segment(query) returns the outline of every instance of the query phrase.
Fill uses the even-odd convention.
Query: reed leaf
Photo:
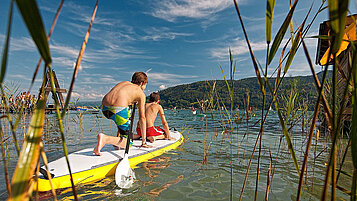
[[[293,88],[292,87],[290,94],[288,103],[287,108],[286,116],[285,127],[287,124],[291,113],[294,108],[295,102],[296,96],[297,98],[297,93],[295,93]]]
[[[17,6],[21,15],[34,42],[35,43],[40,54],[44,60],[46,64],[52,63],[51,62],[51,56],[45,30],[39,10],[37,4],[35,0],[16,0]]]
[[[357,200],[357,168],[354,168],[353,173],[352,183],[351,194],[351,200],[353,201]]]
[[[293,34],[291,40],[292,42],[292,46],[289,52],[289,56],[288,56],[286,64],[284,68],[284,74],[286,74],[292,62],[293,58],[294,58],[302,37],[302,33],[304,28],[304,26],[309,15],[311,11],[312,7],[312,5],[306,16],[297,33],[297,35],[294,40],[293,38]]]
[[[13,126],[13,122],[10,114],[10,110],[7,103],[6,98],[4,98],[3,101],[4,106],[6,110],[8,121],[11,128],[11,132],[13,137],[16,150],[16,151],[19,157],[20,153],[20,149],[18,141],[16,136],[15,129],[16,131],[14,124]],[[3,85],[0,85],[0,88],[2,97],[5,97],[5,92],[3,88]]]
[[[352,103],[353,107],[352,112],[351,139],[351,146],[352,160],[354,168],[353,175],[352,185],[351,194],[351,200],[356,200],[357,198],[357,51],[354,44],[352,44],[352,46],[354,50],[352,66],[353,85],[352,98]]]
[[[335,54],[339,50],[345,28],[345,23],[346,17],[348,10],[348,6],[349,0],[338,0],[340,1],[332,0],[328,0],[329,14],[330,23],[331,27],[331,33],[333,37],[332,48],[332,54]]]
[[[44,124],[45,110],[45,102],[44,98],[40,98],[38,102],[35,110],[31,120],[26,139],[23,144],[14,174],[12,180],[12,191],[10,195],[9,200],[28,200],[32,192],[29,184],[32,177],[34,173],[39,159],[40,149],[40,142]]]
[[[49,181],[51,187],[51,191],[55,201],[57,201],[57,198],[56,193],[53,187],[52,179],[51,174],[48,167],[48,163],[46,155],[44,151],[43,143],[41,141],[40,144],[40,152],[44,165],[46,169],[47,177]]]
[[[256,75],[262,94],[266,94],[266,90],[263,84],[263,83],[258,66],[257,62],[250,44],[246,31],[244,26],[243,21],[241,17],[238,5],[236,1],[237,0],[234,0],[235,7],[238,15],[238,17],[240,21],[243,31],[250,54],[253,64],[256,74]]]
[[[231,96],[232,92],[231,93],[231,88],[227,80],[223,70],[222,66],[220,66],[223,77],[228,90],[229,95]]]
[[[275,96],[272,92],[272,95],[275,107],[281,124],[283,128],[283,130],[284,136],[286,141],[292,158],[297,172],[299,175],[300,173],[298,162],[293,145],[291,140],[290,137],[288,130],[284,122],[284,120],[280,110],[278,106],[278,104]],[[269,83],[266,81],[270,91],[272,91],[272,90]]]
[[[8,169],[7,161],[6,157],[6,153],[7,147],[5,142],[3,130],[0,124],[0,142],[2,158],[4,170],[5,178],[6,187],[9,195],[11,194],[11,186],[9,178]]]
[[[0,77],[0,85],[2,85],[6,70],[7,64],[7,57],[9,49],[9,45],[10,37],[11,27],[13,11],[13,0],[12,0],[10,4],[9,15],[8,20],[8,24],[7,31],[6,40],[3,51],[2,56],[1,66]]]
[[[321,89],[319,87],[318,90],[318,97],[316,102],[315,105],[312,122],[310,126],[310,129],[307,143],[306,148],[304,155],[304,159],[302,164],[301,171],[299,177],[299,183],[298,187],[297,198],[296,200],[300,200],[303,182],[304,174],[304,172],[306,169],[309,153],[311,144],[312,143],[313,135],[315,129],[315,125],[317,121],[318,116],[320,107],[320,103],[322,95],[323,94]],[[314,73],[313,69],[313,65],[306,46],[303,40],[302,40],[304,51],[310,67],[310,70],[311,68],[313,73]],[[318,136],[318,132],[316,135],[316,143],[317,143],[319,135]]]
[[[94,8],[93,15],[92,13],[91,21],[86,34],[83,42],[78,56],[72,77],[72,78],[68,92],[66,97],[65,104],[62,111],[61,118],[64,118],[72,93],[74,87],[74,83],[78,72],[79,68],[83,55],[84,51],[85,51],[86,45],[88,41],[90,32],[93,22],[94,21],[98,5],[98,0],[97,0]]]
[[[295,1],[288,14],[278,32],[274,39],[273,43],[270,50],[269,55],[267,59],[267,65],[269,65],[273,59],[283,39],[293,15],[295,8],[297,4],[298,0],[295,0]]]
[[[275,4],[276,0],[267,0],[266,15],[266,38],[267,44],[270,44],[272,36],[272,26],[274,11]]]
[[[68,170],[69,170],[70,179],[72,187],[72,190],[75,200],[78,200],[76,189],[73,180],[72,171],[70,165],[68,155],[67,144],[66,146],[64,131],[63,126],[63,122],[61,116],[61,114],[59,108],[59,104],[55,86],[53,73],[51,68],[49,65],[48,70],[50,77],[50,82],[52,90],[52,93],[54,97],[55,103],[56,112],[57,116],[58,124],[60,130],[62,142],[62,146],[66,160]]]
[[[57,10],[56,14],[52,23],[51,29],[50,30],[47,36],[47,37],[48,42],[51,36],[55,26],[57,22],[58,17],[62,8],[64,0],[61,0],[60,4]],[[42,61],[42,57],[41,57],[38,62],[34,73],[32,79],[30,88],[32,88],[32,84],[33,85],[39,68]]]
[[[292,19],[291,18],[289,23],[290,27],[290,35],[291,41],[294,41],[294,28]],[[289,7],[291,10],[291,0],[289,1],[290,3],[290,7]]]

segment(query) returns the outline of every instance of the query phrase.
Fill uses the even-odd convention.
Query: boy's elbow
[[[144,122],[146,122],[146,117],[144,116],[140,117],[139,116],[139,121]]]

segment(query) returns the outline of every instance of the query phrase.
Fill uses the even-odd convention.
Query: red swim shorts
[[[162,129],[158,126],[152,126],[154,127],[150,127],[146,129],[146,135],[147,137],[151,136],[155,136],[162,135],[165,133],[163,129]],[[136,130],[137,132],[137,134],[141,136],[142,134],[141,135],[141,130],[138,126]]]

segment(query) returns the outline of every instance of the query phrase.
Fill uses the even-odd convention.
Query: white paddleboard
[[[93,155],[93,147],[74,152],[68,155],[73,178],[75,185],[86,183],[98,180],[110,175],[114,175],[116,167],[124,155],[125,149],[117,150],[113,145],[105,145],[101,151],[101,156]],[[128,156],[130,165],[132,168],[136,165],[151,158],[158,156],[167,151],[175,148],[183,142],[183,138],[180,132],[176,131],[170,130],[170,136],[176,140],[155,140],[153,143],[147,142],[153,148],[146,148],[140,147],[142,140],[134,140],[132,145],[129,150]],[[53,187],[55,189],[71,187],[70,178],[65,156],[49,163],[48,165],[50,173],[54,175],[52,179]],[[42,191],[47,191],[52,190],[48,179],[46,179],[44,175],[40,173],[38,185],[35,184],[35,190]],[[45,169],[44,165],[42,168]]]

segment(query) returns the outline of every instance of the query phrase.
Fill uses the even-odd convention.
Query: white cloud
[[[196,18],[203,18],[213,14],[221,11],[229,7],[234,5],[231,0],[178,0],[176,1],[162,1],[156,4],[156,8],[152,14],[153,16],[159,18],[169,21],[175,21],[175,19],[179,17]]]
[[[33,38],[28,37],[24,37],[18,38],[11,37],[10,40],[10,51],[28,51],[32,52],[37,49],[36,48],[36,47],[32,39]]]
[[[52,42],[50,45],[50,50],[59,54],[67,56],[67,57],[76,58],[78,55],[79,50],[75,49],[74,48],[69,46],[61,45],[55,42]]]
[[[74,62],[74,59],[72,59],[68,57],[58,56],[60,57],[52,57],[52,61],[54,65],[55,66],[59,65],[68,67],[72,67]]]
[[[164,85],[160,85],[159,87],[161,90],[166,88],[166,86]]]
[[[223,45],[220,45],[222,46],[217,48],[213,48],[209,51],[212,57],[220,59],[227,58],[227,55],[229,55],[229,49],[231,49],[233,55],[240,55],[244,54],[249,53],[249,49],[245,39],[236,38],[233,41]],[[267,47],[267,45],[265,39],[264,41],[260,41],[256,42],[250,41],[250,45],[253,51],[253,52],[262,51],[266,51]],[[287,38],[286,38],[282,40],[280,47],[282,47],[287,43],[289,39]],[[291,43],[289,42],[286,52],[289,50]],[[312,45],[310,40],[308,45]]]
[[[149,30],[145,30],[146,34],[142,38],[142,40],[151,40],[156,41],[168,39],[170,40],[174,40],[176,37],[181,36],[191,36],[194,34],[190,33],[185,33],[171,32],[168,28],[164,27],[160,28],[154,28],[154,27]]]
[[[101,81],[99,82],[108,83],[114,83],[119,82],[112,77],[107,75],[102,75],[103,77],[99,79]]]
[[[215,58],[220,58],[218,59],[226,58],[229,53],[229,49],[231,49],[233,55],[239,55],[244,54],[249,52],[249,50],[246,41],[238,38],[235,38],[233,42],[225,45],[222,45],[222,47],[214,48],[210,50],[211,56]],[[265,41],[255,42],[250,41],[250,44],[253,50],[253,51],[257,51],[266,50],[266,43]]]
[[[187,75],[172,74],[168,73],[148,73],[149,82],[156,81],[177,81],[179,79],[185,79],[196,78],[199,76]]]
[[[74,100],[79,99],[79,101],[85,101],[83,100],[92,101],[96,101],[101,100],[104,96],[106,94],[103,94],[99,92],[88,92],[84,93],[80,92],[72,92],[71,99]]]

